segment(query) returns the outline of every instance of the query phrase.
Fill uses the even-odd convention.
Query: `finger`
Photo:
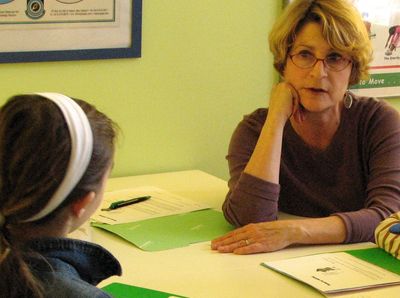
[[[232,231],[225,235],[216,239],[218,242],[225,243],[229,244],[227,243],[236,242],[245,239],[247,239],[246,234],[247,234],[247,230],[246,227],[242,227]]]
[[[218,237],[212,240],[212,245],[215,245],[221,243],[226,240],[231,238],[234,237],[235,232],[237,230],[235,230],[233,231],[232,231],[224,235]]]
[[[230,233],[228,234],[226,234],[222,236],[220,236],[212,240],[212,242],[216,243],[219,242],[220,242],[232,236],[231,235]]]
[[[219,249],[219,247],[221,247],[233,245],[237,245],[242,241],[244,241],[244,239],[239,238],[235,235],[231,235],[233,236],[224,239],[217,242],[212,242],[212,244],[211,245],[213,249]]]
[[[218,252],[225,253],[230,253],[235,251],[236,249],[247,246],[248,245],[245,240],[241,240],[227,245],[222,245],[217,248]]]
[[[263,245],[259,242],[254,239],[253,239],[250,238],[245,240],[245,245],[243,245],[233,250],[233,253],[238,254],[249,254],[263,252]]]
[[[289,92],[290,94],[291,99],[292,103],[291,112],[290,116],[293,116],[295,120],[299,122],[304,120],[304,109],[302,105],[301,104],[300,96],[296,88],[289,82],[285,81],[284,84]]]
[[[247,239],[251,238],[253,233],[253,228],[252,230],[253,225],[250,224],[230,232],[225,235],[215,239],[211,242],[211,248],[215,250],[219,250],[221,246],[222,247],[225,247],[221,250],[229,250],[233,248],[233,249],[241,246],[244,246],[242,241],[247,241]],[[225,248],[229,246],[231,247],[227,248]],[[242,244],[238,244],[238,242],[240,243]],[[245,244],[248,245],[248,243]]]
[[[277,242],[272,239],[267,241],[267,239],[263,238],[257,240],[253,239],[248,239],[247,243],[246,244],[248,245],[240,246],[232,251],[235,254],[245,255],[246,254],[251,254],[267,252],[272,252],[280,249],[286,247],[286,246],[281,243]]]
[[[211,244],[211,248],[214,249],[218,249],[218,247],[231,244],[232,243],[236,242],[236,239],[233,233],[229,233],[229,234],[223,236],[212,240]]]
[[[305,120],[304,112],[304,108],[298,100],[294,105],[294,109],[293,114],[292,114],[296,122],[300,123]]]
[[[263,245],[261,243],[255,242],[245,246],[239,247],[233,250],[232,252],[235,254],[241,255],[252,254],[258,253],[267,252],[267,251]]]
[[[303,105],[299,102],[300,104],[299,103],[299,108],[300,120],[303,121],[305,120],[305,109]]]
[[[286,86],[288,86],[288,88],[289,88],[293,99],[296,99],[294,100],[299,101],[300,97],[300,96],[297,90],[292,83],[291,83],[287,81],[285,81]]]
[[[293,97],[293,106],[292,115],[296,122],[300,122],[301,118],[298,112],[299,108],[299,102],[295,99]]]
[[[295,90],[296,97],[293,97],[293,110],[292,114],[296,122],[300,123],[305,120],[305,110],[302,104],[299,96],[296,90],[294,89],[292,90]]]

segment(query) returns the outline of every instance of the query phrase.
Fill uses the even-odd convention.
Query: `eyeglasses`
[[[318,61],[323,61],[325,67],[330,70],[335,71],[340,71],[346,68],[352,61],[349,59],[344,57],[337,53],[330,54],[323,59],[317,58],[311,53],[307,51],[302,51],[298,53],[290,55],[289,56],[292,62],[298,67],[304,69],[313,68]]]

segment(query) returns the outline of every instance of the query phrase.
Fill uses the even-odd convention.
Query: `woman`
[[[268,110],[260,109],[245,117],[233,134],[227,158],[230,169],[229,191],[223,206],[224,215],[231,224],[243,227],[212,241],[212,248],[221,252],[231,252],[242,254],[274,251],[296,244],[343,243],[373,241],[375,228],[382,219],[400,209],[400,121],[397,111],[385,103],[371,98],[358,97],[347,91],[348,87],[366,77],[372,50],[367,31],[360,16],[354,7],[345,0],[296,0],[289,5],[274,26],[269,37],[270,48],[274,56],[274,65],[282,77],[282,81],[272,90]],[[277,220],[278,210],[307,218],[299,220]]]
[[[92,214],[101,203],[106,180],[111,168],[114,154],[114,140],[116,135],[113,122],[103,114],[87,103],[54,93],[43,93],[34,95],[21,95],[12,97],[0,110],[0,292],[2,297],[111,297],[94,286],[100,281],[112,275],[121,275],[120,263],[106,250],[94,244],[78,240],[67,239],[65,236],[83,224]]]

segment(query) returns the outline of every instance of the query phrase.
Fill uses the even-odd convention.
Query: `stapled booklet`
[[[264,262],[261,265],[271,269],[295,279],[311,286],[324,294],[331,294],[348,291],[360,290],[364,289],[391,285],[400,284],[400,261],[395,258],[380,248],[368,248],[368,249],[340,252],[336,252],[310,255],[281,260]]]

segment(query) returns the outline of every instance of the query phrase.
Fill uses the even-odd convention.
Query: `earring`
[[[348,92],[346,92],[346,94],[343,100],[344,106],[348,109],[350,109],[352,105],[353,101],[353,99],[350,93]]]

